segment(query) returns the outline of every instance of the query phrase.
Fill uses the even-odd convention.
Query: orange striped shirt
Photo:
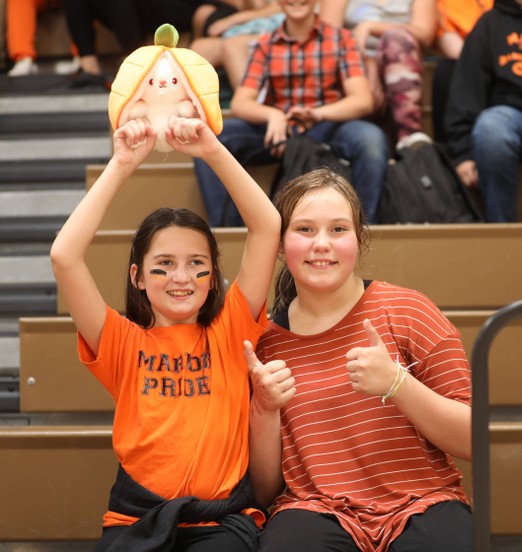
[[[413,375],[439,394],[467,404],[471,403],[470,374],[469,365],[457,330],[430,300],[420,293],[381,282],[372,282],[352,310],[335,327],[316,335],[299,336],[273,323],[258,343],[258,355],[263,362],[284,359],[296,380],[297,394],[282,411],[283,472],[288,489],[276,501],[273,514],[292,507],[335,515],[344,529],[351,534],[358,546],[365,551],[385,551],[403,529],[410,515],[422,512],[435,503],[453,500],[468,501],[462,486],[462,477],[450,457],[427,441],[390,401],[383,405],[380,397],[353,392],[346,368],[346,352],[352,347],[369,346],[362,324],[365,318],[370,319],[394,359],[398,353],[404,366],[417,362],[410,370]]]

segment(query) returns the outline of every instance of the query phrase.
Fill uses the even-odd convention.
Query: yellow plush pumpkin
[[[172,149],[165,141],[165,132],[170,115],[198,117],[205,121],[216,134],[220,133],[223,126],[222,115],[219,102],[219,80],[216,71],[208,61],[191,49],[177,47],[179,36],[175,28],[169,24],[164,24],[157,29],[154,39],[154,46],[143,46],[133,52],[122,62],[111,88],[108,107],[109,117],[113,130],[117,129],[128,121],[138,117],[147,117],[151,124],[158,134],[155,149],[166,152]]]

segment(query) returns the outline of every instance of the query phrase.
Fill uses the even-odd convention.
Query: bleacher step
[[[0,316],[12,316],[33,313],[43,315],[56,312],[56,285],[50,264],[49,256],[38,254],[17,255],[6,255],[0,256]]]
[[[0,192],[0,217],[26,217],[30,216],[41,217],[68,216],[86,193],[81,190],[34,190],[8,191]]]
[[[18,370],[19,362],[19,337],[9,336],[5,336],[0,333],[0,375],[4,375],[8,373],[13,374]]]
[[[104,163],[108,160],[105,156],[96,158],[92,157],[77,159],[52,159],[24,160],[24,164],[17,161],[1,161],[0,166],[0,189],[7,190],[49,189],[85,189],[85,174],[88,166],[93,164]]]
[[[95,137],[77,137],[41,139],[22,139],[16,138],[8,140],[0,140],[0,161],[21,161],[49,159],[58,160],[74,158],[88,160],[94,157],[109,159],[112,149],[111,140],[108,134]]]
[[[10,136],[14,137],[23,134],[30,136],[41,133],[52,134],[68,134],[72,136],[77,136],[78,128],[82,128],[82,135],[89,133],[102,132],[107,133],[107,129],[109,124],[108,115],[104,112],[86,112],[48,112],[40,114],[28,113],[24,113],[4,114],[0,120],[0,132],[5,138]]]
[[[0,256],[0,286],[6,286],[15,283],[19,286],[41,285],[46,286],[55,282],[50,263],[49,255],[43,255],[9,256]]]
[[[22,92],[19,92],[15,95],[8,95],[8,90],[0,88],[0,109],[3,115],[17,114],[58,113],[69,113],[76,112],[80,113],[93,112],[102,112],[107,113],[108,94],[84,94],[42,95],[38,96],[26,95]],[[7,79],[10,82],[14,79]]]

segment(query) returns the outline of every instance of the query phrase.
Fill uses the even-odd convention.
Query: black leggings
[[[444,120],[445,114],[453,72],[456,64],[456,60],[444,58],[438,61],[433,74],[432,87],[432,118],[434,137],[437,142],[446,143],[446,134]]]
[[[349,534],[340,526],[335,517],[302,510],[287,510],[277,514],[260,534],[260,543],[259,552],[360,552],[360,549]],[[461,502],[451,501],[437,504],[429,508],[422,514],[416,514],[410,517],[403,532],[389,547],[389,552],[406,552],[411,550],[426,552],[472,552],[472,523],[470,509]]]
[[[237,11],[237,9],[226,3],[224,3],[219,0],[135,0],[138,10],[143,29],[146,35],[153,35],[156,29],[161,25],[165,23],[169,23],[176,27],[177,31],[181,33],[191,32],[192,28],[192,21],[194,14],[198,7],[204,4],[208,4],[216,6],[215,12],[209,16],[209,17],[203,28],[205,36],[209,25],[213,22]]]
[[[177,529],[176,542],[173,549],[177,552],[214,552],[218,551],[235,552],[248,552],[248,548],[241,538],[225,527],[219,526],[203,526],[199,527],[182,527]],[[125,531],[126,527],[114,527],[104,528],[102,536],[96,545],[95,552],[104,552],[112,543],[117,538],[120,533]]]
[[[122,53],[127,55],[140,46],[141,34],[138,16],[133,0],[64,0],[64,8],[70,34],[79,51],[80,56],[96,55],[96,31],[94,22],[99,21],[106,27],[114,32],[122,49]]]

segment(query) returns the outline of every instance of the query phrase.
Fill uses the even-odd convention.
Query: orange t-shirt
[[[243,356],[243,342],[246,338],[256,344],[267,324],[265,308],[257,321],[252,319],[248,304],[235,281],[227,295],[223,309],[207,329],[195,324],[182,324],[145,330],[108,307],[97,359],[79,335],[79,357],[115,399],[115,413],[113,425],[113,445],[116,455],[124,470],[137,482],[149,490],[167,499],[192,496],[207,500],[226,498],[244,475],[248,464],[249,383],[247,366]],[[135,520],[109,511],[104,517],[104,525],[127,524]]]
[[[437,34],[439,38],[445,33],[458,33],[463,39],[467,36],[483,13],[489,10],[493,7],[494,0],[437,0],[438,20],[439,24]]]

